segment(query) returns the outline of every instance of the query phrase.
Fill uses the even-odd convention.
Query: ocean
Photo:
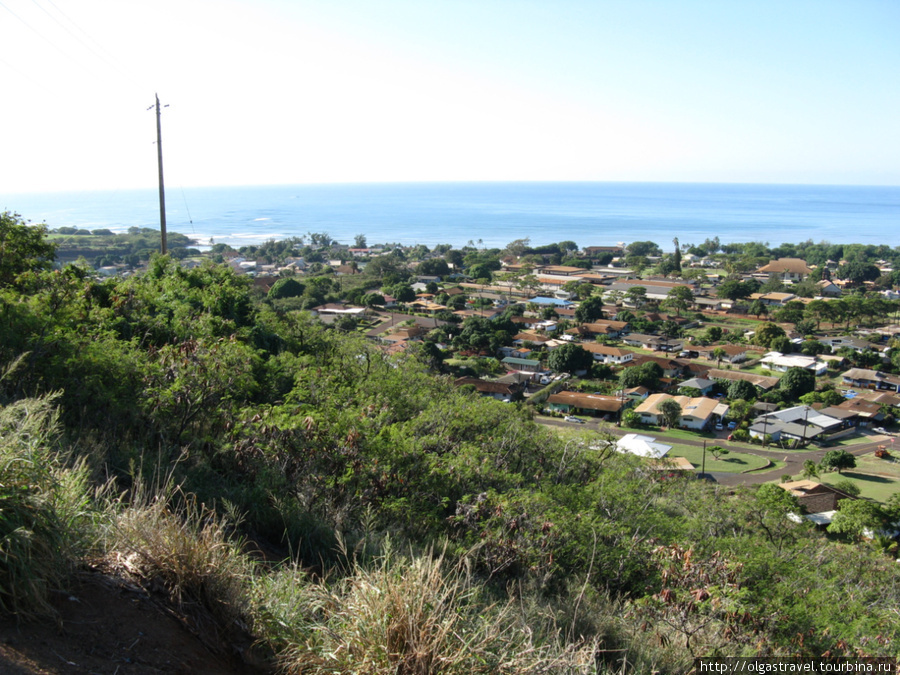
[[[167,228],[194,238],[198,244],[228,243],[236,247],[315,232],[326,233],[340,243],[353,245],[356,235],[365,235],[368,245],[392,243],[433,246],[443,243],[501,248],[513,240],[528,238],[533,246],[571,239],[580,247],[650,240],[671,251],[676,236],[682,244],[698,244],[717,235],[722,243],[757,241],[773,245],[806,241],[900,246],[900,186],[840,186],[658,183],[487,182],[476,183],[329,184],[253,187],[167,188]],[[46,222],[50,228],[71,227],[124,231],[133,226],[158,228],[158,195],[156,189],[0,195],[0,210],[15,211],[31,222]]]

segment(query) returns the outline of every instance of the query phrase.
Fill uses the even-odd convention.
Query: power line
[[[64,52],[60,47],[32,26],[24,19],[17,14],[11,9],[1,2],[0,1],[0,6],[7,10],[10,14],[41,39],[52,47],[64,57],[67,59],[71,59],[72,57]],[[77,64],[82,68],[81,64]]]
[[[84,47],[107,65],[115,70],[133,86],[137,89],[141,89],[130,74],[120,68],[118,64],[112,60],[116,57],[110,53],[98,41],[93,38],[63,11],[51,0],[46,0],[51,6],[75,28],[102,51],[106,53],[106,56],[83,40],[38,2],[38,0],[32,0],[32,2],[64,30]]]

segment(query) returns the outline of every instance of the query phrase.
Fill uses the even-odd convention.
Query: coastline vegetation
[[[217,631],[248,634],[273,666],[289,673],[598,673],[689,672],[694,656],[900,656],[900,578],[891,541],[862,541],[855,535],[829,536],[785,517],[798,508],[795,498],[775,487],[727,489],[685,477],[652,474],[636,458],[608,450],[603,432],[559,437],[536,423],[529,405],[488,400],[453,384],[442,371],[443,354],[423,345],[394,357],[342,324],[324,325],[304,309],[351,294],[378,305],[377,291],[407,283],[411,253],[397,252],[374,259],[346,283],[328,271],[299,278],[296,288],[265,294],[228,266],[208,260],[189,270],[171,256],[152,256],[146,270],[125,278],[99,279],[83,264],[53,268],[53,238],[4,213],[0,261],[0,610],[29,621],[53,615],[52,593],[65,588],[74,571],[90,569],[165,588],[174,607],[203,607]],[[488,350],[516,329],[509,315],[492,322],[476,317],[455,330],[435,328],[431,340],[471,351]],[[495,258],[478,249],[458,252],[462,264],[491,279]],[[769,254],[744,245],[735,264]],[[555,245],[562,265],[570,248]],[[884,511],[900,519],[896,500]]]

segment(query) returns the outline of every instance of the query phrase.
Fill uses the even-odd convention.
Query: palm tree
[[[720,366],[721,360],[727,356],[727,352],[721,347],[717,347],[711,351],[711,356],[716,359],[717,367],[718,369]]]

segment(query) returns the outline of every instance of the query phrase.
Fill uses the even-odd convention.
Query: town
[[[368,246],[364,235],[357,236],[354,246],[340,245],[324,232],[237,249],[212,242],[202,253],[177,234],[173,253],[187,269],[211,260],[252,278],[255,291],[280,311],[307,311],[340,332],[361,333],[391,355],[412,351],[426,356],[436,371],[452,377],[455,385],[504,402],[528,404],[540,422],[559,427],[583,424],[616,436],[618,448],[646,458],[658,471],[692,472],[727,485],[776,482],[806,504],[805,516],[821,527],[830,525],[842,502],[860,497],[884,503],[900,492],[900,466],[894,461],[894,426],[900,404],[900,362],[897,251],[886,247],[805,243],[770,249],[760,244],[721,244],[717,239],[682,247],[675,238],[672,253],[649,241],[580,247],[570,241],[532,247],[527,239],[512,242],[504,249],[485,249],[472,240],[463,248],[389,245]],[[97,255],[100,275],[129,273],[122,256]],[[67,242],[109,240],[110,233],[57,232]],[[853,521],[868,532],[886,523],[877,509]],[[150,247],[151,230],[131,232]]]

